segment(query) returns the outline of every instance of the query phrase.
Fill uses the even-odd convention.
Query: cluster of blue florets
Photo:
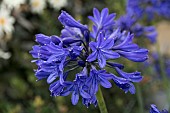
[[[133,42],[134,35],[132,33],[125,31],[120,28],[116,26],[114,19],[115,17],[115,13],[109,14],[108,8],[104,8],[100,13],[95,7],[93,11],[93,16],[89,16],[89,18],[93,23],[92,31],[89,30],[88,26],[82,24],[64,11],[58,17],[59,21],[63,24],[64,28],[61,32],[61,36],[48,36],[41,34],[36,34],[36,41],[39,45],[33,46],[33,50],[29,51],[36,60],[32,61],[37,64],[38,68],[35,72],[35,74],[38,80],[47,79],[47,83],[50,84],[49,90],[50,90],[52,96],[66,96],[72,94],[71,100],[73,105],[77,104],[81,96],[83,104],[87,106],[87,107],[91,104],[97,105],[96,94],[100,85],[106,88],[112,88],[111,80],[120,88],[126,93],[129,92],[134,95],[135,89],[133,82],[140,82],[142,79],[141,72],[136,72],[128,73],[123,71],[124,67],[122,64],[116,63],[116,59],[122,57],[135,62],[141,62],[145,61],[148,57],[148,50],[141,48]],[[106,71],[105,67],[111,68],[117,72],[117,75]],[[77,74],[73,75],[69,72],[76,70]]]
[[[119,18],[117,22],[117,26],[120,26],[121,29],[124,30],[128,31],[134,34],[136,38],[140,37],[144,38],[144,37],[150,40],[150,42],[154,44],[155,42],[156,44],[158,34],[155,27],[153,26],[146,26],[139,23],[139,20],[142,18],[137,18],[136,15],[135,17],[133,12],[127,12],[127,13]]]
[[[146,17],[149,21],[154,19],[156,15],[164,18],[170,18],[170,11],[169,13],[170,7],[170,1],[168,0],[127,0],[127,8],[132,12],[139,17]]]
[[[126,9],[126,14],[120,17],[117,21],[117,26],[121,27],[122,30],[126,30],[132,33],[134,33],[135,37],[144,37],[148,38],[151,42],[151,43],[155,43],[157,38],[158,33],[157,32],[155,27],[153,26],[147,26],[140,24],[140,20],[144,19],[148,21],[149,22],[155,18],[157,16],[161,17],[170,18],[170,1],[168,0],[127,0]]]

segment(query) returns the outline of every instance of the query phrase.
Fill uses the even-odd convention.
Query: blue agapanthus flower
[[[136,15],[141,18],[146,17],[148,18],[146,19],[150,21],[154,19],[156,15],[159,16],[166,18],[170,18],[170,11],[169,13],[170,7],[170,1],[168,0],[127,0],[127,9],[131,11]]]
[[[170,19],[170,0],[127,0],[126,9],[126,14],[120,17],[116,23],[122,30],[126,30],[132,33],[134,33],[135,37],[144,37],[148,38],[151,42],[151,43],[155,43],[158,34],[155,27],[153,26],[146,26],[139,24],[139,21],[142,19],[147,19],[147,21],[149,21],[153,20],[157,16],[166,18]]]
[[[79,98],[82,98],[82,103],[88,107],[91,104],[97,105],[97,101],[96,94],[100,86],[102,86],[105,88],[112,88],[111,80],[120,88],[126,93],[129,92],[133,94],[135,93],[135,88],[133,84],[135,82],[139,82],[143,79],[140,72],[123,72],[124,65],[116,63],[116,59],[122,57],[135,62],[141,62],[145,61],[148,57],[148,49],[140,48],[137,44],[133,43],[133,39],[134,35],[131,33],[126,31],[122,31],[120,28],[116,28],[114,19],[116,14],[110,14],[107,8],[103,9],[100,13],[95,7],[93,11],[93,16],[89,16],[93,23],[92,31],[90,31],[87,25],[84,25],[77,21],[65,11],[62,11],[58,18],[60,22],[64,25],[64,29],[61,32],[61,36],[48,36],[41,34],[36,34],[36,41],[38,45],[33,46],[33,50],[29,51],[36,60],[33,60],[39,68],[35,70],[35,75],[38,80],[46,79],[48,84],[50,85],[49,89],[51,93],[51,96],[66,96],[71,94],[71,100],[73,105],[77,105]],[[104,69],[107,67],[114,69],[116,73],[111,73]],[[73,75],[69,72],[76,70],[77,74]]]
[[[132,11],[133,13],[139,17],[144,17],[144,15],[146,15],[148,20],[149,20],[149,21],[153,19],[155,15],[155,13],[159,13],[158,12],[159,9],[158,9],[160,2],[160,0],[127,0],[127,9]]]
[[[160,9],[158,13],[164,17],[170,19],[170,10],[169,12],[170,8],[170,0],[163,0],[162,2],[161,0]]]
[[[139,23],[139,22],[141,18],[139,13],[141,12],[139,11],[138,15],[134,14],[137,12],[134,12],[128,9],[126,14],[122,16],[118,19],[116,23],[118,27],[119,26],[121,29],[122,30],[126,30],[132,33],[134,33],[135,37],[145,37],[150,40],[151,43],[155,43],[156,41],[157,36],[158,34],[155,27],[153,26],[144,26],[140,24]]]
[[[150,109],[150,113],[169,113],[166,109],[162,110],[163,111],[158,110],[157,106],[153,104],[152,104]]]

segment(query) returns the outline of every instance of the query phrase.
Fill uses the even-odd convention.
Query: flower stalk
[[[170,89],[169,91],[170,86],[169,81],[165,72],[164,58],[162,56],[160,50],[160,46],[157,42],[157,45],[156,45],[159,56],[159,62],[161,74],[163,78],[163,86],[167,93],[167,99],[169,103],[168,103],[170,107]]]
[[[99,90],[96,96],[97,96],[98,104],[100,111],[100,113],[108,113],[105,102],[103,96],[102,92],[100,87],[99,86]]]
[[[138,83],[136,86],[136,88],[137,92],[136,90],[137,95],[137,99],[139,107],[139,113],[144,113],[144,109],[143,100],[141,89]]]

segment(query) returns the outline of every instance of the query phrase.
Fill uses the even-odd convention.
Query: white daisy
[[[13,25],[15,21],[15,19],[11,16],[10,15],[10,10],[9,10],[5,7],[1,7],[0,10],[0,37],[1,39],[4,35],[5,32],[7,35],[12,33],[13,29],[14,29]]]
[[[21,4],[24,4],[26,0],[3,0],[2,3],[2,4],[6,5],[9,9],[18,8],[19,8]]]
[[[46,6],[46,1],[44,0],[30,0],[30,3],[32,12],[37,13],[42,13],[43,10]]]
[[[49,4],[54,8],[58,10],[67,5],[67,0],[48,0]]]
[[[11,53],[7,52],[4,52],[1,48],[0,50],[0,58],[2,58],[6,60],[10,58],[11,57]]]

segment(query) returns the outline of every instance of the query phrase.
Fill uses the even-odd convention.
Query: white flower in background
[[[37,13],[41,13],[46,6],[46,1],[44,0],[30,0],[30,3],[32,12]]]
[[[7,6],[7,7],[11,9],[14,8],[19,8],[21,4],[24,4],[26,0],[3,0],[2,3],[3,4]]]
[[[67,0],[48,0],[49,4],[54,8],[58,10],[67,5]]]
[[[11,57],[11,53],[7,52],[4,52],[1,48],[0,50],[0,58],[2,58],[6,60],[10,58]]]
[[[9,34],[11,34],[14,28],[13,23],[14,25],[15,19],[11,16],[10,15],[10,9],[9,11],[6,7],[0,6],[0,37],[1,39],[4,35],[4,33],[8,35]]]

